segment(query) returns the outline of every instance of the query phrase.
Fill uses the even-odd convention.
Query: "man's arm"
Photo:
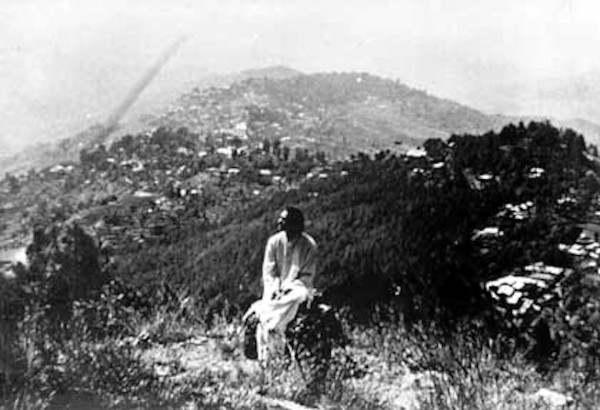
[[[295,279],[301,281],[306,287],[311,288],[314,286],[314,278],[316,274],[317,268],[317,246],[314,240],[309,237],[310,239],[307,238],[307,243],[300,256],[300,264],[298,272]]]
[[[269,239],[266,246],[262,269],[263,287],[263,299],[272,299],[274,293],[279,290],[280,284],[276,255],[275,242],[271,239]]]

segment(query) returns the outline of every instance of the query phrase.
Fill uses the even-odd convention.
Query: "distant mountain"
[[[418,145],[430,138],[446,138],[453,134],[479,134],[499,129],[507,123],[540,119],[539,116],[515,117],[493,115],[414,89],[400,82],[363,73],[334,73],[304,74],[288,67],[276,66],[262,69],[252,69],[229,75],[209,75],[195,81],[190,73],[182,74],[180,80],[152,86],[118,126],[98,124],[60,142],[34,146],[11,158],[1,159],[0,172],[13,172],[30,168],[40,168],[65,161],[78,161],[80,150],[101,143],[108,144],[122,136],[154,130],[159,127],[180,128],[184,127],[205,139],[216,133],[231,132],[255,139],[280,139],[291,148],[310,148],[324,151],[338,158],[360,151],[373,152],[385,149],[403,150]],[[551,120],[556,126],[573,128],[586,136],[587,141],[600,145],[600,126],[587,119],[565,121]],[[174,86],[169,92],[165,87],[167,83]]]
[[[600,124],[600,72],[590,72],[573,78],[563,79],[555,79],[541,82],[523,89],[519,101],[524,110],[536,115],[548,115],[563,119],[568,118],[580,118],[595,122]]]
[[[505,123],[505,118],[488,116],[478,111],[448,100],[441,99],[411,88],[397,81],[385,79],[364,73],[331,73],[325,74],[298,75],[284,78],[252,78],[241,82],[237,82],[226,88],[196,89],[184,95],[163,115],[148,121],[151,127],[184,127],[203,136],[217,130],[247,129],[250,137],[273,139],[278,137],[293,147],[312,147],[336,154],[345,155],[359,151],[377,151],[402,144],[410,146],[418,145],[428,138],[446,138],[455,133],[480,133],[496,129]]]
[[[570,128],[584,135],[585,139],[588,144],[593,144],[600,147],[600,124],[598,123],[579,118],[573,118],[575,119],[561,120],[555,120],[554,122],[559,126],[565,128]]]
[[[272,66],[263,68],[244,70],[238,73],[222,74],[205,74],[198,76],[197,71],[192,68],[183,68],[168,74],[166,79],[157,79],[156,84],[152,84],[131,109],[117,135],[133,134],[146,130],[148,118],[164,114],[166,107],[194,88],[203,89],[214,87],[218,88],[227,87],[232,84],[252,78],[266,78],[281,79],[301,75],[301,72],[284,66]]]
[[[270,67],[244,70],[237,75],[231,77],[239,77],[244,79],[253,78],[263,78],[282,79],[294,77],[303,74],[302,72],[286,66],[272,66]]]
[[[238,125],[247,120],[249,110],[258,109],[285,117],[286,124],[274,123],[277,133],[263,127],[259,131],[266,138],[276,136],[290,139],[296,145],[317,145],[331,152],[346,153],[358,150],[369,151],[384,149],[401,143],[410,146],[417,145],[429,138],[446,138],[453,134],[471,133],[476,134],[498,129],[509,123],[548,120],[558,127],[571,128],[585,136],[588,143],[600,145],[600,124],[583,118],[563,120],[551,115],[524,115],[520,116],[492,115],[409,87],[399,82],[363,73],[326,73],[306,75],[286,67],[271,67],[265,69],[244,71],[236,75],[209,78],[193,91],[185,93],[171,105],[170,111],[154,117],[146,116],[147,124],[137,125],[139,129],[159,126],[186,127],[201,134]],[[210,88],[225,87],[229,89],[214,89],[204,92],[199,92]]]
[[[481,90],[480,94],[471,96],[470,100],[486,112],[497,112],[514,117],[530,119],[550,118],[557,125],[563,127],[571,127],[584,135],[589,143],[600,144],[600,72],[592,71],[582,74],[567,78],[559,78],[549,79],[533,82],[529,81],[517,83],[500,83]]]
[[[40,142],[30,146],[13,155],[0,156],[0,173],[13,172],[21,172],[31,168],[39,169],[62,162],[78,160],[80,149],[92,147],[94,143],[109,143],[115,135],[118,137],[130,133],[144,132],[147,122],[143,120],[148,116],[160,115],[168,104],[184,93],[195,87],[202,89],[212,87],[225,87],[233,83],[251,78],[261,78],[265,77],[284,78],[301,74],[300,72],[283,66],[274,66],[260,69],[249,69],[238,73],[221,75],[200,73],[194,67],[185,67],[173,72],[165,73],[146,90],[117,127],[107,126],[101,123],[96,124],[70,136],[63,138],[58,141]]]

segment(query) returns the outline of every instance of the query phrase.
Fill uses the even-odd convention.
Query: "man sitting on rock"
[[[245,320],[255,314],[259,321],[256,332],[257,351],[259,360],[267,360],[271,350],[284,338],[286,327],[295,317],[301,304],[306,303],[310,304],[314,295],[313,283],[316,272],[317,245],[314,239],[304,231],[304,217],[301,211],[294,207],[287,207],[281,213],[277,222],[278,232],[270,237],[267,242],[262,269],[263,289],[263,298],[252,305],[245,316]]]

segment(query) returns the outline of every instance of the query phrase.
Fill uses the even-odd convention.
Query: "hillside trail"
[[[142,360],[152,368],[154,373],[173,387],[193,386],[193,390],[204,397],[218,398],[223,396],[234,397],[233,403],[240,403],[240,408],[251,408],[295,410],[335,410],[359,408],[413,410],[437,408],[440,397],[444,404],[441,408],[451,408],[463,404],[460,398],[461,387],[457,385],[464,382],[441,371],[425,370],[411,370],[406,363],[396,360],[390,361],[376,344],[356,334],[350,335],[350,345],[343,349],[339,348],[334,352],[334,359],[325,385],[324,394],[306,404],[300,404],[301,399],[292,400],[304,382],[297,369],[292,366],[287,366],[283,372],[263,367],[256,361],[245,358],[241,341],[231,337],[197,332],[186,338],[147,345],[142,352]],[[497,393],[486,406],[505,409],[520,408],[552,409],[569,407],[573,399],[537,385],[537,392],[514,390],[514,384],[500,385]],[[351,358],[355,366],[353,371],[343,375],[336,366],[336,360],[343,356]],[[189,410],[202,408],[192,400],[182,408]]]
[[[269,370],[262,369],[257,361],[248,359],[243,355],[242,346],[228,343],[223,337],[197,334],[186,340],[153,345],[144,350],[142,356],[143,361],[151,366],[155,374],[173,384],[182,384],[191,383],[195,380],[215,380],[221,384],[220,388],[244,389],[254,402],[260,402],[269,409],[281,409],[296,410],[317,409],[328,410],[346,408],[323,396],[317,404],[310,407],[288,399],[280,394],[271,394],[268,387],[272,383],[282,383],[281,379],[269,380]],[[420,409],[420,397],[433,389],[437,379],[443,376],[434,372],[412,373],[405,367],[391,365],[365,347],[346,347],[344,354],[350,356],[360,366],[360,371],[354,377],[345,377],[344,383],[345,389],[350,388],[354,395],[383,409]],[[297,379],[291,383],[298,383]]]

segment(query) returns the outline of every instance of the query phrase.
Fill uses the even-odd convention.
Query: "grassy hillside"
[[[465,312],[479,308],[480,282],[534,262],[569,263],[558,251],[558,243],[572,243],[579,231],[576,225],[587,218],[595,199],[591,186],[597,183],[595,165],[586,158],[583,138],[570,131],[560,131],[545,123],[533,123],[528,126],[510,126],[498,134],[453,136],[448,143],[433,139],[426,143],[427,156],[419,157],[381,153],[373,158],[360,153],[350,161],[331,164],[317,175],[307,178],[294,189],[276,190],[260,201],[251,201],[227,214],[217,223],[201,229],[182,230],[176,241],[149,245],[120,255],[118,276],[138,278],[142,287],[165,281],[187,288],[189,292],[219,310],[226,304],[240,310],[259,294],[260,267],[265,239],[272,231],[277,212],[287,203],[298,205],[306,212],[309,230],[320,243],[321,260],[317,284],[333,301],[360,310],[373,312],[375,306],[391,302],[398,287],[414,304],[413,309],[424,317],[446,310]],[[489,244],[478,241],[475,234],[486,227],[502,225],[503,237],[490,253]],[[535,207],[524,220],[516,220],[504,211],[507,205],[527,203]],[[564,196],[574,199],[565,205]]]
[[[342,407],[388,408],[406,396],[382,395],[382,390],[413,392],[410,400],[432,408],[495,407],[508,398],[514,406],[528,407],[537,401],[531,389],[544,384],[505,325],[512,319],[495,316],[483,283],[538,262],[573,271],[564,283],[564,303],[550,304],[533,317],[547,321],[560,345],[550,354],[560,389],[577,389],[578,404],[588,403],[598,392],[587,381],[597,380],[597,339],[594,328],[600,310],[597,265],[585,265],[565,250],[577,239],[583,222],[598,223],[598,160],[588,153],[583,136],[536,122],[509,126],[496,133],[425,140],[422,150],[398,154],[382,151],[375,156],[358,153],[346,161],[331,161],[321,152],[285,149],[283,143],[257,144],[232,156],[217,153],[228,137],[213,136],[212,149],[187,130],[161,128],[152,133],[127,137],[109,147],[82,152],[85,161],[7,179],[1,183],[3,207],[36,228],[28,251],[31,265],[17,267],[17,278],[0,280],[2,320],[17,337],[8,353],[24,358],[23,345],[36,360],[20,363],[3,399],[11,409],[24,402],[43,407],[91,394],[90,400],[110,406],[164,403],[165,408],[181,408],[191,402],[228,408],[270,408],[253,392],[261,377],[244,368],[230,346],[206,342],[213,332],[235,333],[236,318],[260,293],[260,267],[266,238],[273,232],[276,215],[284,205],[293,204],[305,210],[308,230],[321,245],[317,285],[344,316],[346,329],[352,329],[353,350],[339,352],[328,379],[327,398]],[[267,392],[294,399],[305,381],[282,366]],[[393,381],[399,378],[409,384],[410,377],[424,377],[432,387],[425,390]],[[217,367],[197,374],[197,360],[207,360]],[[524,393],[515,398],[506,393],[516,384]],[[402,315],[412,331],[396,323]],[[528,333],[532,322],[521,322]],[[528,375],[517,379],[510,372]]]

